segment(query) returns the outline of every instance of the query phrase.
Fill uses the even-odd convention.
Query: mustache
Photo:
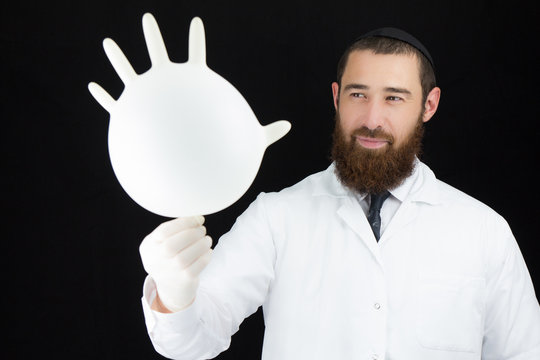
[[[373,138],[382,139],[388,141],[390,145],[394,143],[394,137],[390,134],[384,131],[382,128],[370,129],[364,126],[362,127],[357,129],[352,132],[351,137],[354,137],[359,136]]]

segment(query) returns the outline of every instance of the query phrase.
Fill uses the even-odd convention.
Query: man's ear
[[[337,82],[333,82],[331,86],[332,86],[332,90],[334,105],[336,111],[338,110],[339,98],[339,86]]]
[[[423,116],[423,122],[426,122],[430,120],[435,113],[438,107],[439,102],[441,93],[441,89],[438,87],[434,87],[429,93],[427,96],[425,104],[424,103],[425,108]]]

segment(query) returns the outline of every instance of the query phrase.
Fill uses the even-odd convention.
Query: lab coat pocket
[[[484,298],[485,292],[485,282],[484,278],[468,277],[458,277],[436,276],[420,276],[418,291],[416,332],[419,343],[424,347],[439,350],[469,352],[480,352],[482,343]]]

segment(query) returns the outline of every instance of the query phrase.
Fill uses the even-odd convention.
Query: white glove
[[[202,225],[204,221],[204,216],[194,216],[174,219],[161,224],[143,240],[140,246],[140,253],[145,271],[155,280],[159,297],[164,306],[171,311],[175,312],[186,308],[194,301],[199,282],[199,275],[209,262],[212,254],[212,239],[206,235],[206,228]]]

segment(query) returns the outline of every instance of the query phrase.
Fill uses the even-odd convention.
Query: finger
[[[116,102],[101,86],[96,83],[92,82],[88,84],[88,88],[91,94],[102,107],[110,113],[114,107]]]
[[[188,267],[184,270],[188,276],[192,277],[190,278],[195,278],[199,276],[203,269],[207,266],[211,259],[213,253],[213,249],[209,249],[201,256],[196,260]]]
[[[182,217],[170,220],[159,225],[152,233],[155,237],[161,241],[183,230],[200,226],[204,223],[204,216],[194,216],[192,217]]]
[[[203,238],[206,234],[206,229],[203,225],[195,228],[190,228],[179,232],[169,237],[163,241],[166,251],[171,257],[177,254]]]
[[[167,51],[161,34],[157,23],[154,17],[150,13],[146,13],[143,17],[143,31],[149,54],[151,60],[152,66],[164,63],[169,61]]]
[[[206,54],[205,35],[204,26],[202,21],[199,17],[195,17],[191,21],[189,33],[189,49],[188,62],[202,64],[206,64]]]
[[[196,260],[206,253],[211,247],[212,241],[209,236],[205,236],[192,244],[180,252],[179,252],[177,256],[177,260],[183,270],[193,264]]]
[[[267,145],[268,146],[278,140],[286,134],[291,128],[291,123],[285,120],[280,120],[275,122],[268,125],[264,126],[264,129]]]
[[[117,73],[124,84],[126,85],[134,79],[137,75],[133,68],[127,59],[122,51],[114,41],[110,38],[106,38],[103,42],[103,46],[107,56],[113,67]]]

